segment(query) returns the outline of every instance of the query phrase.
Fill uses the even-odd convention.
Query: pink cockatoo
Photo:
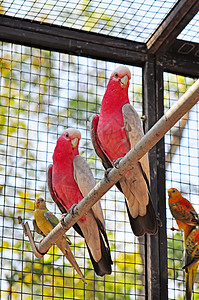
[[[107,169],[114,167],[118,159],[125,156],[128,151],[141,139],[144,134],[139,116],[135,110],[130,104],[128,94],[129,83],[131,76],[130,70],[125,66],[119,66],[112,74],[108,83],[107,88],[102,101],[100,115],[94,115],[92,119],[91,128],[91,137],[93,145],[98,156],[101,158],[103,166]],[[145,233],[154,234],[157,232],[157,218],[151,201],[150,192],[150,180],[148,154],[146,154],[138,162],[133,165],[131,170],[115,184],[124,195],[128,214],[131,226],[133,231],[136,236],[141,236]]]
[[[67,128],[62,134],[57,141],[53,156],[53,165],[50,165],[48,169],[48,184],[49,190],[53,199],[63,214],[69,211],[73,205],[79,203],[95,185],[95,181],[91,169],[84,159],[79,154],[78,147],[81,134],[79,130],[71,128]],[[102,276],[112,273],[111,266],[112,262],[111,258],[109,245],[105,229],[105,224],[101,207],[100,200],[73,226],[78,233],[84,237],[94,269],[97,275]]]

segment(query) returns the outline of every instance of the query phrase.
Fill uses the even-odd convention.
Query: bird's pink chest
[[[118,118],[114,116],[107,120],[103,120],[103,121],[99,123],[97,130],[98,137],[101,144],[104,150],[111,160],[114,160],[120,157],[123,157],[130,149],[130,144],[124,127],[124,123],[122,118]]]
[[[67,210],[69,210],[74,203],[78,203],[83,197],[79,189],[75,180],[74,179],[73,169],[71,168],[67,168],[65,172],[64,171],[60,172],[56,172],[56,168],[54,171],[52,175],[53,181],[53,187],[56,192],[58,196],[62,201],[62,203]]]

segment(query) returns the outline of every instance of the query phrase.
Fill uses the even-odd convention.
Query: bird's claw
[[[172,226],[170,229],[173,231],[180,231]]]
[[[120,158],[116,159],[118,160],[113,160],[113,164],[116,169],[118,169],[119,163],[121,161],[122,157]]]
[[[67,213],[63,213],[60,219],[60,223],[61,223],[64,228],[65,226],[65,222],[64,221],[65,217],[69,214]]]
[[[105,170],[104,175],[105,179],[108,180],[108,176],[110,172],[112,169],[113,168],[109,168]]]
[[[78,204],[74,203],[69,210],[69,213],[74,216],[75,214],[75,208],[77,205]]]

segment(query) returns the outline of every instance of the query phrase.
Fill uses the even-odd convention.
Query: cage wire
[[[11,44],[1,43],[1,126],[1,173],[0,177],[1,191],[1,241],[2,245],[1,256],[1,298],[11,297],[19,299],[45,299],[49,298],[60,299],[119,299],[145,299],[145,292],[144,244],[135,237],[130,228],[123,197],[119,191],[113,188],[101,200],[114,265],[112,275],[102,278],[95,275],[83,240],[72,228],[67,233],[73,244],[72,249],[88,283],[86,287],[63,256],[55,246],[41,259],[36,259],[31,250],[29,243],[17,221],[19,215],[32,226],[34,203],[36,197],[41,196],[46,199],[48,209],[59,216],[61,215],[50,197],[46,184],[46,171],[48,164],[52,162],[52,155],[58,137],[66,127],[79,128],[82,134],[79,150],[81,155],[86,159],[91,167],[97,182],[104,176],[104,171],[100,162],[94,152],[90,138],[90,119],[93,113],[99,113],[101,100],[109,77],[116,64],[47,51]],[[142,112],[142,69],[137,67],[130,67],[132,74],[131,84],[129,94],[132,103],[141,116]],[[37,233],[33,235],[37,242],[41,239]],[[141,247],[143,256],[139,255]]]
[[[196,211],[199,212],[198,194],[199,178],[198,169],[199,171],[199,159],[198,155],[199,143],[199,136],[198,132],[199,128],[199,107],[198,103],[165,135],[166,165],[166,189],[173,188],[177,188],[182,194],[186,198],[192,203]],[[182,232],[171,231],[171,227],[177,228],[177,224],[171,214],[168,205],[167,207],[167,223],[168,245],[168,259],[169,299],[182,299],[185,293],[184,272],[182,268],[184,265],[184,237]],[[164,73],[164,81],[165,113],[195,81],[194,79],[168,73]],[[193,299],[198,299],[199,291],[199,279],[197,273],[194,286]]]
[[[199,11],[195,16],[185,28],[180,34],[178,37],[179,39],[183,39],[183,40],[195,42],[195,43],[199,43],[199,32],[198,28],[199,20]]]
[[[17,216],[21,215],[24,221],[28,221],[33,232],[32,222],[35,198],[41,196],[46,199],[48,209],[60,218],[60,213],[50,196],[46,183],[46,171],[48,164],[52,162],[52,155],[58,137],[66,127],[78,128],[82,135],[79,148],[81,155],[88,161],[97,183],[104,175],[104,170],[94,152],[90,137],[89,127],[92,114],[100,112],[101,101],[110,75],[117,65],[116,63],[52,52],[10,43],[1,42],[0,51],[1,63],[0,67],[1,73],[0,85],[1,91],[0,120],[0,151],[1,155],[0,166],[0,272],[0,299],[138,299],[146,299],[146,279],[145,244],[143,239],[138,239],[133,235],[126,212],[123,196],[114,186],[101,200],[113,263],[113,273],[102,278],[95,275],[84,241],[72,228],[67,233],[72,242],[71,249],[89,285],[84,285],[79,277],[55,245],[42,259],[37,259],[33,254],[29,243],[17,221]],[[0,13],[7,16],[93,32],[144,43],[151,35],[177,2],[158,0],[148,2],[143,0],[127,1],[110,1],[106,0],[86,1],[63,1],[3,0],[0,5]],[[184,197],[191,201],[195,209],[199,213],[198,194],[198,176],[199,120],[197,103],[165,136],[166,166],[166,189],[173,187],[179,189]],[[183,233],[169,230],[172,226],[177,227],[167,205],[168,265],[168,287],[169,299],[182,299],[185,291],[184,273],[182,269],[184,262],[183,254],[184,244]],[[166,112],[194,82],[194,79],[164,72],[164,106]],[[141,117],[143,100],[142,96],[143,88],[142,68],[129,65],[132,75],[129,91],[129,99]],[[198,13],[177,38],[198,43]],[[199,299],[199,279],[197,274],[194,286],[193,299]],[[42,237],[34,232],[34,238],[38,243]]]
[[[71,28],[84,30],[93,32],[142,42],[146,41],[157,27],[170,11],[177,1],[169,0],[165,1],[161,0],[154,0],[149,2],[142,0],[127,1],[121,0],[115,1],[111,0],[79,1],[75,0],[65,1],[60,0],[56,1],[46,0],[39,1],[27,0],[3,0],[2,13],[9,16],[17,17],[23,19],[28,19],[32,21],[38,21]]]

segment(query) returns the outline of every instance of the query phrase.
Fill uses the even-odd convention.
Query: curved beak
[[[168,195],[170,199],[171,196],[171,191],[168,191]]]
[[[128,82],[128,76],[126,75],[120,79],[120,83],[122,88],[125,88]]]
[[[35,202],[36,208],[38,208],[40,203],[40,200],[37,198]]]
[[[71,142],[73,149],[76,148],[77,144],[78,146],[79,139],[77,138],[75,138],[71,140]]]

